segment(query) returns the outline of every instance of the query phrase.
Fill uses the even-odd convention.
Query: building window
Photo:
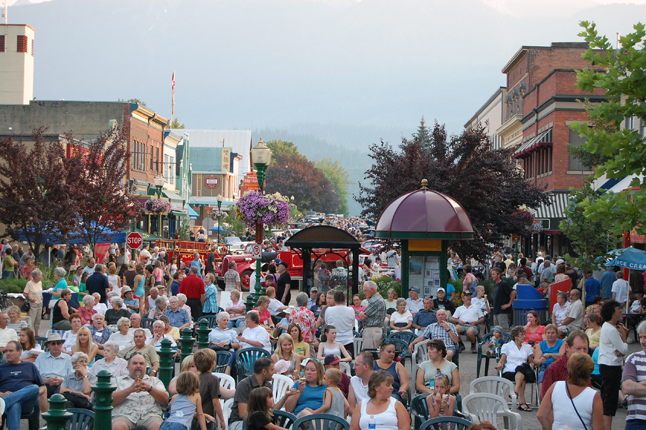
[[[32,39],[31,44],[31,55],[34,56],[34,39]]]
[[[5,52],[5,37],[4,35],[0,35],[0,52]]]
[[[163,173],[163,168],[161,171],[159,166],[160,162],[160,149],[158,148],[156,148],[156,167],[155,169],[157,173]]]
[[[153,171],[154,171],[154,147],[155,146],[151,145],[150,150],[150,170]]]
[[[167,168],[169,165],[169,157],[166,153],[164,156],[164,166],[163,171],[164,181],[168,183],[170,183],[169,176],[169,169]]]
[[[568,171],[582,171],[589,170],[589,166],[584,166],[581,160],[575,157],[571,154],[569,154],[569,160]],[[581,137],[578,131],[570,129],[569,132],[569,142],[572,146],[576,146],[578,147],[585,143],[587,139],[586,137]]]
[[[202,196],[202,175],[200,174],[198,174],[196,178],[196,195],[198,196]]]
[[[140,157],[139,169],[141,170],[145,170],[145,162],[146,150],[146,146],[145,144],[141,144],[140,151],[141,159]]]
[[[635,118],[633,117],[629,117],[625,119],[625,128],[628,130],[634,130],[635,126]]]
[[[172,156],[170,156],[170,163],[168,167],[168,175],[169,173],[170,184],[174,184],[175,183],[174,178],[175,180],[175,176],[174,172],[175,170],[174,163],[174,157]]]
[[[136,169],[137,163],[136,165],[136,160],[137,142],[133,140],[131,153],[132,161],[132,168],[135,169]]]
[[[28,51],[28,36],[18,35],[17,38],[17,52],[27,53]]]

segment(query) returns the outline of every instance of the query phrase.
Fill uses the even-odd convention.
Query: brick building
[[[586,114],[582,101],[586,98],[593,102],[604,101],[603,93],[599,90],[593,94],[584,93],[576,87],[576,70],[591,66],[581,57],[587,48],[586,43],[553,43],[548,47],[522,46],[502,70],[507,79],[507,96],[503,122],[497,133],[502,137],[504,147],[517,147],[513,157],[519,160],[526,178],[549,194],[551,204],[538,208],[534,213],[540,232],[535,233],[521,245],[525,253],[532,255],[541,249],[552,255],[562,255],[569,251],[569,240],[560,232],[559,223],[563,218],[563,211],[567,207],[569,188],[580,188],[592,172],[585,169],[580,162],[568,153],[567,144],[582,144],[578,133],[569,129],[572,122],[586,122]]]

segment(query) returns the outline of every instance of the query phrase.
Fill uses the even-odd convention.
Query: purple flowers
[[[268,227],[276,227],[285,224],[289,218],[289,206],[286,198],[279,193],[271,194],[263,194],[259,191],[249,191],[236,202],[235,209],[236,216],[242,221],[245,226],[251,230],[255,230],[255,226],[259,222]]]
[[[170,203],[160,199],[155,200],[151,200],[144,203],[143,207],[146,213],[162,213],[170,211],[172,207]]]

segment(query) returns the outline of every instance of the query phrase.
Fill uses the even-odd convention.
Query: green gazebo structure
[[[474,236],[471,220],[462,206],[452,198],[439,192],[427,189],[428,181],[424,178],[421,189],[401,195],[388,205],[379,216],[375,232],[375,238],[401,240],[402,297],[408,297],[410,287],[420,287],[420,297],[435,296],[439,287],[446,288],[448,280],[447,274],[448,242],[458,240],[472,240]]]

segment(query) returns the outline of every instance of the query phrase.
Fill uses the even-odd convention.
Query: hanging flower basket
[[[269,228],[278,227],[284,225],[289,219],[290,212],[287,199],[279,193],[271,194],[263,194],[259,191],[255,190],[246,193],[235,203],[235,213],[237,218],[241,220],[246,227],[255,232],[256,223],[260,223]]]
[[[522,210],[512,213],[512,216],[520,220],[524,224],[525,228],[528,232],[532,232],[534,227],[535,219],[533,214],[529,211]]]
[[[144,203],[144,209],[145,213],[165,213],[170,211],[172,207],[170,203],[160,199],[155,200],[151,200]]]

